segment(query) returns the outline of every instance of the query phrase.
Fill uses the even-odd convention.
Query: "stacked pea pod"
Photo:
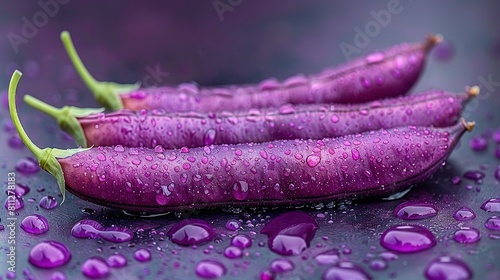
[[[39,161],[41,167],[55,176],[63,195],[66,188],[76,196],[95,203],[130,211],[155,212],[223,205],[279,205],[368,196],[385,196],[404,191],[413,184],[426,178],[438,169],[447,158],[465,131],[473,128],[474,124],[458,120],[466,101],[479,93],[478,87],[467,87],[465,93],[457,94],[436,90],[403,97],[416,82],[424,68],[427,52],[440,40],[440,36],[429,36],[424,43],[398,45],[311,76],[295,76],[281,82],[271,78],[259,84],[213,88],[201,88],[194,84],[154,88],[140,88],[136,85],[123,85],[96,81],[85,68],[76,51],[67,32],[63,32],[61,38],[79,74],[104,108],[94,109],[70,107],[56,108],[27,95],[23,98],[28,104],[56,118],[61,128],[70,133],[81,148],[65,150],[50,148],[40,149],[31,142],[20,124],[14,100],[21,72],[15,71],[9,87],[9,101],[12,119],[23,141]]]

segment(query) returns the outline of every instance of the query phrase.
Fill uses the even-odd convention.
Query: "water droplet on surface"
[[[243,181],[238,181],[233,185],[232,192],[233,197],[237,200],[245,200],[248,196],[249,192],[248,191],[249,187],[247,182]]]
[[[494,178],[495,176],[496,180],[500,181],[500,166],[496,168],[494,174]]]
[[[56,241],[44,241],[34,246],[30,251],[28,261],[33,265],[40,268],[53,268],[61,266],[67,263],[71,258],[71,254],[68,248],[63,244]]]
[[[435,46],[432,51],[433,53],[433,58],[437,61],[441,62],[445,62],[449,61],[453,59],[455,54],[455,49],[453,44],[446,40],[444,40]]]
[[[325,252],[324,252],[314,257],[314,258],[319,265],[324,265],[333,264],[339,261],[340,260],[339,253],[337,250],[330,250]]]
[[[99,222],[92,220],[81,220],[73,226],[71,231],[71,235],[77,238],[88,238],[95,239],[100,238],[107,241],[111,242],[118,243],[129,241],[134,237],[133,233],[130,229],[122,227],[116,227],[104,228]]]
[[[243,252],[240,248],[233,246],[228,246],[224,251],[224,256],[230,259],[233,259],[240,258],[243,256]]]
[[[500,199],[498,198],[493,198],[486,201],[481,205],[481,209],[485,210],[487,212],[500,212]]]
[[[472,279],[473,274],[467,264],[460,260],[448,257],[440,257],[430,262],[427,266],[425,270],[425,277],[429,280],[452,280],[450,279],[459,280],[463,280]]]
[[[318,165],[320,163],[321,159],[319,156],[315,155],[310,155],[306,158],[306,162],[309,167],[314,167]]]
[[[43,216],[37,214],[33,214],[33,215],[28,216],[23,219],[20,226],[23,230],[29,233],[37,235],[40,234],[47,232],[49,229],[49,225],[47,219]]]
[[[27,185],[20,183],[16,183],[13,189],[6,189],[5,193],[8,195],[11,195],[12,193],[12,192],[17,196],[21,197],[29,193],[30,189]],[[9,188],[12,188],[12,185],[9,185]]]
[[[124,267],[126,266],[128,262],[126,258],[123,255],[119,254],[112,254],[114,255],[110,255],[106,260],[106,262],[110,267],[115,268],[119,268]]]
[[[372,83],[371,80],[368,79],[364,77],[361,77],[360,80],[361,85],[365,88],[367,88],[371,87]]]
[[[121,145],[117,145],[114,147],[114,151],[120,153],[125,151],[124,147]]]
[[[436,246],[436,240],[433,234],[427,229],[421,226],[413,225],[403,225],[399,226],[395,226],[385,231],[382,235],[380,240],[380,244],[385,248],[394,251],[404,253],[410,253],[422,251],[430,248]]]
[[[196,266],[195,271],[196,275],[200,277],[201,278],[208,279],[212,279],[219,278],[225,275],[226,274],[226,270],[225,266],[221,263],[215,260],[201,260]]]
[[[399,218],[405,220],[413,220],[429,218],[437,215],[437,210],[435,206],[431,204],[427,203],[419,202],[404,202],[396,207],[394,211],[394,215]]]
[[[463,207],[455,211],[455,212],[453,216],[456,220],[461,221],[471,220],[475,218],[476,216],[474,212],[471,208],[467,207]]]
[[[241,223],[237,220],[232,219],[227,221],[225,227],[229,230],[234,231],[238,230],[241,226]]]
[[[332,123],[338,123],[340,119],[339,118],[337,115],[332,115],[331,120]]]
[[[476,181],[483,179],[485,176],[485,174],[483,172],[479,171],[466,171],[463,176],[465,178]]]
[[[184,220],[173,225],[171,229],[167,233],[167,235],[173,243],[184,246],[188,246],[197,245],[211,241],[214,237],[214,230],[210,224],[202,220],[192,219],[187,219],[189,220]]]
[[[146,262],[151,260],[152,259],[150,251],[147,249],[142,248],[144,249],[139,249],[134,252],[134,258],[139,262]]]
[[[244,248],[248,248],[252,245],[252,241],[250,237],[246,235],[242,234],[234,236],[231,240],[231,245],[234,246],[244,249]]]
[[[453,183],[451,184],[457,185],[461,183],[461,177],[459,176],[454,176],[451,181]]]
[[[484,136],[480,135],[476,135],[470,139],[469,144],[470,148],[475,151],[482,151],[486,150],[488,146],[488,142],[487,140]]]
[[[453,238],[456,242],[464,244],[469,244],[477,242],[480,240],[480,233],[477,229],[468,227],[462,227],[462,228],[456,231]]]
[[[62,272],[58,271],[54,271],[56,272],[51,273],[50,278],[50,280],[67,280],[67,279],[66,275]]]
[[[31,157],[25,157],[27,158],[22,158],[18,160],[15,166],[15,169],[19,172],[25,174],[32,174],[37,173],[40,169],[38,162],[33,158]]]
[[[291,271],[295,268],[294,264],[290,261],[285,259],[276,259],[271,262],[270,267],[271,271],[280,274],[278,273],[283,273]]]
[[[370,266],[371,269],[375,271],[379,271],[386,270],[388,267],[388,265],[386,261],[382,259],[375,259],[371,261],[369,266]]]
[[[81,271],[85,276],[90,278],[93,279],[103,278],[109,275],[111,271],[109,266],[107,264],[102,258],[98,257],[91,257],[84,262],[81,267]]]
[[[9,137],[8,142],[9,147],[13,148],[14,149],[20,149],[24,147],[24,143],[23,143],[21,138],[16,134]]]
[[[13,206],[13,210],[16,211],[22,209],[24,206],[24,202],[22,197],[20,196],[15,195],[13,196],[8,196],[6,200],[4,205],[6,209],[10,211],[12,208]]]
[[[282,255],[297,255],[309,247],[311,241],[314,236],[318,226],[314,218],[307,214],[302,212],[293,211],[281,215],[273,219],[265,225],[261,232],[269,237],[268,245],[271,250],[276,253]]]
[[[350,262],[339,262],[334,266],[329,268],[323,273],[322,278],[324,280],[370,280],[371,276],[365,272],[362,268]]]
[[[39,206],[44,209],[49,210],[55,208],[58,204],[58,203],[55,197],[49,196],[45,196],[40,199]]]
[[[500,217],[498,216],[493,216],[489,218],[488,218],[486,222],[485,223],[485,227],[491,230],[500,230]]]
[[[217,133],[214,129],[209,129],[205,132],[204,137],[204,142],[205,146],[208,146],[214,144],[215,142],[216,137]]]

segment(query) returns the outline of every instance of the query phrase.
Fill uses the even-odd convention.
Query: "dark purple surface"
[[[500,125],[500,36],[497,29],[499,5],[494,1],[439,1],[401,1],[398,12],[360,48],[360,55],[398,43],[420,41],[428,32],[441,33],[449,43],[430,59],[420,81],[413,92],[436,88],[459,92],[467,85],[480,85],[482,94],[467,106],[463,116],[478,123],[474,131],[465,135],[445,166],[431,178],[413,188],[404,198],[393,201],[348,201],[319,205],[308,205],[299,209],[315,218],[319,226],[309,248],[298,256],[283,257],[271,252],[267,245],[267,236],[259,233],[265,224],[282,213],[298,209],[270,208],[219,209],[203,211],[184,211],[147,219],[128,216],[119,211],[102,207],[80,200],[69,194],[65,203],[50,210],[42,209],[37,205],[41,198],[48,195],[61,199],[54,177],[42,171],[32,174],[16,172],[16,182],[28,185],[31,191],[24,196],[25,207],[16,212],[16,269],[18,278],[48,279],[53,273],[63,272],[69,280],[84,278],[80,268],[87,259],[97,256],[106,259],[117,252],[126,257],[128,264],[122,268],[112,268],[110,279],[146,278],[151,279],[196,279],[196,268],[201,260],[219,259],[226,269],[225,279],[259,279],[260,275],[267,275],[273,260],[283,258],[292,262],[295,268],[276,278],[317,279],[335,264],[321,265],[314,259],[316,255],[334,249],[338,250],[340,260],[350,260],[376,279],[422,279],[431,261],[445,255],[463,261],[450,261],[460,267],[466,262],[476,279],[500,279],[500,231],[486,229],[485,221],[499,213],[486,212],[480,208],[485,201],[500,196],[500,183],[494,176],[500,161],[494,154],[498,144],[492,140],[492,134]],[[2,182],[7,182],[7,172],[15,172],[17,161],[31,155],[27,149],[9,145],[12,132],[3,91],[14,69],[18,68],[25,74],[19,86],[18,99],[24,93],[29,93],[54,105],[98,106],[70,66],[58,35],[64,29],[71,31],[83,59],[96,78],[126,83],[141,80],[147,85],[174,84],[194,80],[203,85],[256,82],[272,76],[280,79],[299,73],[311,73],[347,61],[339,45],[343,42],[353,45],[359,28],[363,30],[374,18],[372,14],[387,8],[389,1],[369,3],[365,1],[243,1],[232,10],[224,13],[222,22],[211,1],[158,1],[128,2],[72,1],[59,7],[59,11],[15,52],[6,36],[10,32],[21,34],[24,16],[29,21],[42,9],[35,1],[0,1],[0,91],[1,96],[0,171]],[[379,242],[382,233],[394,225],[418,224],[429,229],[438,242],[433,248],[413,254],[399,254],[387,261],[387,270],[379,269],[376,260],[389,256]],[[64,148],[74,147],[74,142],[59,130],[53,120],[19,102],[20,117],[28,133],[37,145]],[[215,229],[214,241],[195,247],[182,247],[169,241],[166,234],[174,223],[189,217],[208,221]],[[67,245],[73,256],[67,265],[53,269],[40,269],[28,263],[28,254],[37,243],[53,239]],[[77,239],[71,235],[71,228],[82,219],[96,220],[105,227],[122,226],[135,232],[132,240],[118,244],[96,239]],[[394,207],[407,200],[432,203],[439,210],[436,216],[416,221],[404,221],[393,216]],[[49,231],[36,237],[20,229],[21,219],[33,214],[43,215],[49,222]],[[243,249],[243,258],[229,259],[222,255],[231,242],[231,236],[244,233],[252,238],[252,247]],[[462,227],[478,228],[482,239],[474,244],[460,244],[453,240],[454,233]],[[472,151],[468,141],[479,133],[488,140],[487,150],[480,152]],[[484,172],[485,177],[476,181],[463,178],[459,184],[452,184],[452,178],[471,170]],[[455,221],[453,213],[463,206],[470,207],[476,215],[473,220]],[[6,244],[9,232],[6,209],[1,210],[0,244]],[[148,249],[152,255],[152,261],[138,262],[133,255],[139,249]],[[0,276],[6,278],[8,246],[3,245],[4,254],[0,254]],[[230,219],[241,220],[241,229],[235,232],[224,227]],[[467,269],[454,266],[450,273],[467,273]],[[163,72],[152,78],[151,72],[158,68]],[[6,196],[2,189],[0,201],[4,203]]]

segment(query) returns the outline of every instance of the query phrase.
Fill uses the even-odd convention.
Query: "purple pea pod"
[[[169,86],[145,88],[139,88],[139,84],[122,85],[110,82],[99,82],[93,78],[83,64],[74,47],[68,32],[64,30],[61,34],[61,39],[72,62],[83,81],[94,95],[100,105],[109,110],[129,109],[136,111],[143,109],[162,109],[168,112],[187,112],[191,111],[204,112],[247,110],[253,108],[278,107],[287,104],[340,103],[359,103],[406,94],[418,79],[424,68],[427,52],[443,38],[438,35],[430,35],[423,43],[415,44],[403,44],[391,47],[383,51],[370,54],[334,68],[327,69],[320,73],[307,76],[299,75],[291,77],[281,82],[274,79],[267,79],[256,85],[237,85],[211,88],[201,87],[194,83],[186,83],[175,86]]]
[[[443,127],[450,126],[457,122],[466,101],[479,93],[479,88],[475,86],[466,89],[466,93],[456,94],[445,92],[441,90],[432,90],[421,94],[375,101],[368,103],[348,105],[305,104],[295,105],[286,104],[278,108],[270,108],[254,109],[236,112],[199,113],[189,112],[168,113],[157,109],[135,112],[126,109],[106,114],[100,109],[85,109],[66,106],[59,109],[44,103],[28,95],[24,97],[26,103],[56,118],[61,128],[71,135],[81,147],[94,146],[109,146],[146,147],[153,148],[160,144],[165,149],[202,147],[208,145],[248,143],[259,143],[278,140],[333,138],[350,134],[356,134],[371,130],[386,129],[407,125]]]
[[[15,101],[15,94],[21,72],[15,71],[9,87],[9,101],[11,117],[22,140],[39,161],[42,168],[55,176],[62,193],[67,188],[70,192],[83,199],[102,205],[131,211],[152,212],[161,212],[179,209],[189,209],[223,205],[283,205],[367,196],[384,196],[401,191],[426,178],[441,167],[465,131],[473,128],[474,124],[463,121],[451,127],[439,128],[408,126],[320,140],[280,140],[257,144],[248,143],[233,145],[213,145],[190,149],[186,148],[166,150],[162,149],[110,147],[62,150],[51,148],[39,149],[28,137],[19,121]]]

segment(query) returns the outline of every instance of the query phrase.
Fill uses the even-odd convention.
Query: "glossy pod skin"
[[[172,150],[133,148],[99,147],[77,153],[69,157],[57,159],[63,170],[68,190],[80,198],[102,205],[131,211],[158,212],[189,208],[201,208],[223,205],[287,205],[299,203],[370,196],[388,195],[399,192],[430,175],[442,165],[465,130],[467,125],[460,123],[450,128],[401,127],[396,129],[373,131],[361,134],[320,140],[287,140],[256,144],[220,145],[200,148]]]
[[[412,184],[424,179],[437,170],[447,158],[465,131],[473,128],[474,124],[463,121],[448,128],[403,127],[386,130],[371,131],[360,134],[320,140],[281,140],[258,144],[214,145],[190,149],[186,148],[169,150],[144,148],[104,147],[64,150],[50,148],[40,149],[31,142],[19,121],[15,101],[16,87],[21,75],[17,70],[13,75],[9,88],[9,104],[12,120],[22,140],[39,161],[42,168],[54,175],[62,192],[67,189],[78,197],[102,205],[130,211],[149,212],[162,212],[180,209],[202,208],[223,205],[283,205],[357,197],[387,195],[403,190]]]
[[[272,79],[265,80],[256,85],[240,85],[212,88],[199,87],[196,83],[186,83],[175,86],[167,86],[155,88],[141,88],[137,85],[120,85],[113,83],[96,81],[85,68],[72,43],[68,32],[64,31],[60,36],[72,62],[85,83],[93,93],[99,103],[107,109],[115,111],[123,108],[137,111],[143,109],[162,109],[168,112],[180,112],[191,111],[204,112],[247,110],[253,108],[278,107],[287,104],[340,103],[359,103],[406,94],[418,79],[425,66],[426,54],[434,45],[443,39],[439,36],[430,35],[423,43],[415,44],[402,44],[356,59],[334,68],[327,69],[320,73],[308,76],[300,75],[288,78],[282,82]]]
[[[464,94],[454,94],[439,90],[431,90],[420,94],[351,105],[330,105],[320,104],[298,105],[284,105],[279,108],[252,109],[241,112],[193,113],[166,113],[161,110],[142,111],[137,112],[122,110],[112,113],[98,113],[100,109],[81,109],[73,107],[54,108],[28,95],[24,99],[28,104],[43,111],[57,119],[62,128],[74,138],[80,146],[109,146],[120,145],[130,147],[146,147],[153,148],[159,145],[166,149],[202,147],[208,145],[248,143],[259,143],[277,140],[308,139],[317,139],[337,137],[371,130],[386,129],[407,125],[443,127],[450,126],[456,123],[466,101],[479,93],[479,87],[468,88]]]

